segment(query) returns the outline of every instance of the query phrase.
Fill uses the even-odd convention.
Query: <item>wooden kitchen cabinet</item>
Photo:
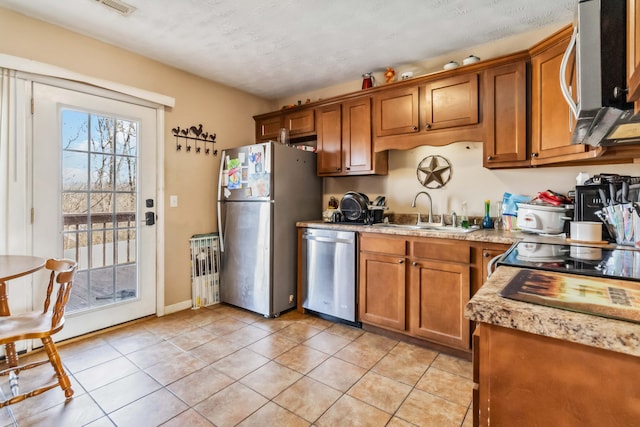
[[[533,334],[513,329],[482,323],[479,327],[478,345],[474,345],[474,378],[478,391],[474,393],[474,417],[482,427],[491,425],[504,426],[636,426],[640,417],[640,389],[638,385],[639,361],[638,357]]]
[[[531,157],[531,164],[535,165],[585,159],[589,157],[589,145],[571,144],[571,140],[575,124],[575,120],[561,92],[559,75],[561,61],[572,34],[572,27],[568,26],[531,49]],[[575,55],[571,54],[566,77],[571,87],[575,87],[576,72],[575,67]]]
[[[334,104],[318,108],[316,117],[317,119],[317,171],[318,175],[340,175],[343,173],[342,146],[342,127],[341,122],[342,112],[342,108],[341,104]]]
[[[627,101],[636,103],[635,111],[639,111],[638,104],[640,100],[640,0],[627,0],[627,80],[628,88]]]
[[[305,136],[313,135],[316,133],[315,120],[315,109],[311,108],[296,109],[295,107],[290,111],[284,111],[283,118],[284,127],[288,129],[290,138],[295,138]]]
[[[510,249],[510,245],[494,244],[483,244],[481,250],[481,267],[482,265],[480,280],[476,283],[473,284],[471,291],[472,291],[471,295],[473,296],[487,279],[489,272],[489,262],[496,257],[503,254]]]
[[[376,236],[367,234],[360,234],[359,304],[358,309],[360,321],[384,328],[404,333],[406,329],[406,250],[407,241],[403,238]]]
[[[477,73],[470,73],[432,81],[420,88],[423,104],[421,104],[422,116],[424,120],[422,124],[424,131],[430,131],[441,129],[447,129],[476,124],[479,122],[479,98],[478,81],[479,77]]]
[[[527,143],[527,58],[522,58],[517,62],[490,68],[484,72],[484,114],[485,138],[483,146],[483,167],[490,168],[528,166]]]
[[[275,114],[271,114],[255,117],[256,129],[256,142],[260,142],[270,140],[278,140],[280,131],[283,126],[283,119],[280,112],[276,112]]]
[[[464,318],[464,308],[470,297],[471,275],[471,250],[469,244],[463,241],[453,241],[433,238],[384,236],[362,233],[360,239],[359,319],[363,323],[467,352],[470,348],[470,322]]]
[[[419,87],[416,85],[403,87],[398,89],[379,92],[373,97],[374,103],[374,121],[375,137],[381,137],[395,135],[401,135],[414,133],[419,131]]]
[[[317,108],[317,119],[318,175],[327,176],[361,175],[370,174],[385,175],[388,170],[388,153],[373,153],[371,130],[371,97],[364,97]]]
[[[409,316],[409,331],[411,335],[463,350],[470,350],[470,322],[464,316],[464,308],[470,297],[470,246],[460,242],[451,243],[434,239],[412,239],[408,282],[410,307]]]
[[[290,109],[278,111],[256,116],[254,116],[256,132],[256,142],[271,140],[277,141],[280,135],[280,128],[288,128],[290,138],[298,138],[312,136],[316,134],[315,114],[315,109],[308,107],[294,107]]]
[[[398,88],[381,91],[374,95],[374,152],[391,149],[408,149],[423,145],[443,146],[458,141],[483,141],[484,131],[481,125],[479,78],[479,72],[467,72],[445,77],[434,77],[424,80],[407,83]]]

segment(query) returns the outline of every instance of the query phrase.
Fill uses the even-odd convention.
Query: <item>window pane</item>
[[[100,306],[115,302],[115,273],[113,267],[108,267],[106,268],[94,268],[91,272],[90,302],[91,306]]]
[[[110,191],[114,189],[113,185],[115,165],[115,157],[111,155],[92,154],[90,159],[91,181],[91,191]]]
[[[136,159],[128,156],[116,156],[116,187],[117,191],[129,191],[134,192],[136,189]]]
[[[62,191],[77,190],[86,190],[88,187],[88,164],[89,158],[88,153],[72,151],[63,151],[62,160]]]
[[[91,122],[90,133],[91,145],[90,149],[95,152],[110,153],[114,153],[115,125],[116,121],[112,118],[101,116],[91,115]]]
[[[62,212],[65,217],[65,223],[75,224],[86,223],[88,208],[88,193],[84,192],[73,192],[67,191],[62,194]],[[76,218],[68,219],[66,218],[67,215],[74,215]]]
[[[134,298],[137,296],[137,267],[135,264],[116,267],[116,300],[124,300]]]
[[[63,234],[64,257],[70,259],[76,260],[78,263],[78,269],[81,270],[88,268],[88,253],[89,249],[87,244],[88,240],[88,233],[86,232],[72,230],[68,232],[66,230]],[[74,288],[75,290],[75,283]]]
[[[137,156],[137,122],[125,120],[118,120],[116,139],[116,153],[131,156]]]
[[[63,150],[87,151],[88,147],[87,143],[88,139],[88,128],[89,116],[86,112],[82,112],[70,110],[62,110],[62,146]]]

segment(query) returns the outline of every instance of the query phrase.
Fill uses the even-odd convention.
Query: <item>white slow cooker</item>
[[[516,226],[524,231],[535,233],[554,234],[558,234],[563,232],[565,221],[573,219],[567,214],[570,209],[566,206],[553,206],[522,203],[518,203],[517,219]]]

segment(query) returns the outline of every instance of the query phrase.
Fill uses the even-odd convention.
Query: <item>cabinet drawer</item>
[[[465,243],[457,243],[441,242],[431,239],[426,239],[424,240],[420,240],[412,241],[411,248],[411,256],[416,258],[433,259],[456,263],[470,263],[471,255],[470,246]]]
[[[390,255],[406,256],[406,251],[407,243],[405,239],[399,238],[379,237],[377,236],[361,235],[360,240],[360,247],[361,251],[382,253]]]

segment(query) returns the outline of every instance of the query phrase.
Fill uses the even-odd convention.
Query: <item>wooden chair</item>
[[[62,259],[48,259],[44,267],[50,271],[50,277],[42,311],[34,311],[0,318],[0,345],[6,345],[17,341],[31,339],[40,339],[48,358],[46,359],[23,365],[10,366],[9,360],[17,360],[17,357],[7,355],[7,366],[0,371],[0,375],[9,375],[12,397],[0,402],[0,408],[9,405],[22,401],[30,397],[36,396],[59,385],[65,393],[66,398],[70,398],[73,394],[70,381],[62,366],[62,362],[51,336],[62,329],[65,321],[64,316],[65,306],[68,300],[72,285],[77,269],[77,264],[74,260]],[[18,375],[23,371],[40,366],[50,362],[58,380],[24,393],[20,394],[18,386]],[[52,293],[57,286],[57,295],[52,308],[50,309]]]

